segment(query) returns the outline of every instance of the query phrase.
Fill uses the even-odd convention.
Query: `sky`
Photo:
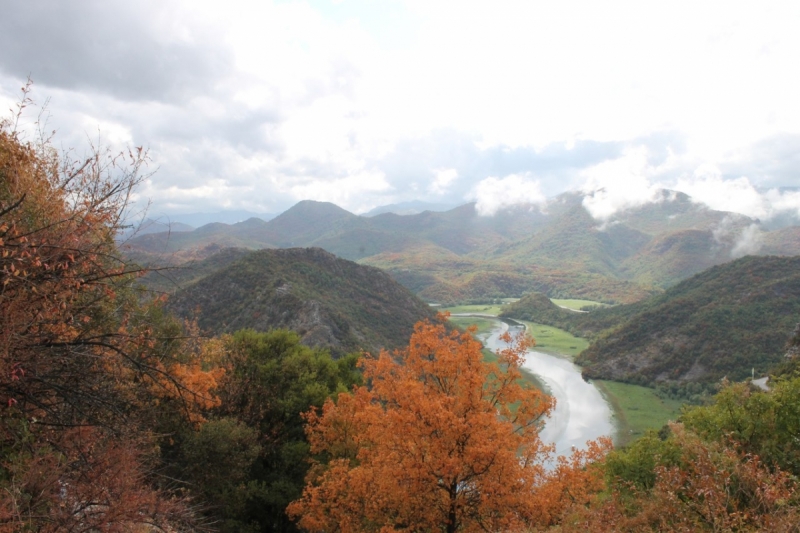
[[[150,157],[147,176],[135,199],[154,215],[237,210],[278,214],[301,200],[329,201],[358,214],[382,205],[416,200],[457,205],[474,200],[484,216],[515,203],[539,203],[566,191],[587,191],[586,207],[600,220],[622,209],[654,201],[660,188],[679,190],[710,207],[768,220],[800,212],[800,1],[693,1],[382,0],[192,1],[168,0],[1,0],[0,31],[0,110],[13,109],[28,76],[34,81],[32,96],[39,108],[29,109],[21,127],[32,129],[41,109],[58,148],[78,154],[93,145],[146,147]]]

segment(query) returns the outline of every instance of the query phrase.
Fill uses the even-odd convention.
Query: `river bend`
[[[545,383],[556,400],[556,408],[546,421],[540,436],[545,443],[554,443],[556,447],[556,455],[569,455],[573,449],[585,449],[587,441],[603,436],[612,436],[615,430],[612,420],[612,412],[609,404],[594,385],[583,380],[580,368],[569,360],[533,350],[528,350],[523,367],[540,378]],[[506,331],[511,330],[512,335],[524,329],[524,325],[514,321],[497,319],[497,325],[490,334],[484,335],[481,339],[485,346],[493,351],[504,348],[505,344],[498,338]]]

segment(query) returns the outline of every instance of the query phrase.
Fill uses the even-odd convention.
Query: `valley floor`
[[[641,436],[648,430],[658,430],[671,420],[675,420],[679,416],[683,401],[661,398],[653,388],[612,381],[598,380],[594,382],[599,391],[605,396],[612,409],[617,433],[614,437],[616,445],[624,445]],[[555,327],[527,321],[521,321],[536,341],[536,350],[565,358],[571,361],[589,345],[588,341]],[[451,313],[450,321],[457,326],[463,328],[473,325],[477,327],[476,336],[484,336],[492,330],[496,323],[494,318],[502,311],[502,304],[473,304],[456,306],[440,309]],[[526,378],[539,388],[543,388],[543,383],[535,374],[527,373]],[[592,302],[582,300],[569,303],[575,308],[594,304]],[[486,358],[491,360],[493,354],[489,353]],[[554,303],[563,305],[561,300]]]

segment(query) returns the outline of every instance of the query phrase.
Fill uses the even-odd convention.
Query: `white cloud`
[[[741,211],[762,218],[793,210],[800,214],[800,193],[772,191],[761,195],[748,180],[689,174],[703,161],[729,171],[755,153],[754,143],[774,136],[800,134],[800,79],[788,65],[800,63],[800,2],[701,2],[681,0],[663,4],[626,0],[609,3],[581,0],[558,2],[445,0],[392,2],[392,8],[411,22],[388,47],[372,17],[353,8],[344,17],[334,11],[345,4],[234,0],[224,2],[176,0],[150,3],[122,37],[107,31],[94,34],[91,45],[64,51],[63,77],[75,71],[96,73],[95,80],[78,76],[76,83],[37,87],[37,99],[53,96],[51,111],[63,136],[84,128],[93,139],[99,125],[108,140],[153,146],[154,167],[159,167],[152,189],[157,204],[164,189],[215,191],[206,201],[237,206],[254,202],[276,211],[300,194],[342,203],[348,209],[380,201],[379,196],[441,200],[445,195],[500,186],[498,182],[535,171],[537,188],[557,193],[581,179],[589,196],[585,205],[598,219],[653,199],[658,184],[679,188],[716,208]],[[681,157],[653,167],[645,151],[633,149],[620,159],[589,168],[579,156],[555,169],[539,170],[534,158],[497,169],[477,165],[471,175],[458,150],[431,133],[452,131],[483,148],[530,149],[588,141],[627,144],[661,131],[677,132],[686,145]],[[20,60],[0,62],[0,106],[14,101],[22,76],[44,68],[53,43],[67,42],[59,34],[42,30],[37,34],[8,19],[6,42],[19,42]],[[432,184],[402,183],[380,164],[403,143],[438,138],[429,153],[448,154],[449,159],[406,165],[420,173],[396,174],[419,180],[428,168],[442,169]],[[130,10],[130,3],[107,0],[101,9],[88,5],[72,16],[87,28]],[[180,62],[188,71],[176,71],[150,50],[163,50],[166,42],[207,70]],[[115,78],[109,64],[141,82],[163,73],[164,83],[144,83],[146,93]],[[370,189],[347,175],[376,180],[375,167],[384,170],[394,186]],[[71,28],[50,11],[38,12],[43,28]],[[489,193],[481,203],[489,212],[509,203]],[[86,43],[84,33],[75,25],[69,42]],[[160,92],[174,85],[178,95],[166,100]],[[121,58],[141,59],[138,71]]]
[[[491,216],[501,209],[515,205],[526,204],[533,204],[544,205],[547,201],[541,190],[539,181],[527,175],[512,174],[502,178],[489,177],[479,182],[475,188],[469,193],[468,198],[476,200],[476,210],[480,216]]]
[[[780,191],[777,189],[769,189],[764,195],[765,200],[771,205],[773,212],[777,214],[784,213],[790,213],[800,218],[800,190],[792,191]]]
[[[715,210],[736,212],[757,218],[768,218],[770,211],[770,207],[763,196],[755,188],[746,177],[724,180],[717,169],[709,165],[698,167],[691,177],[681,178],[675,183],[674,188],[691,196],[694,201],[702,203]]]
[[[685,193],[694,201],[715,210],[737,213],[765,221],[786,213],[800,217],[800,191],[783,191],[773,188],[765,191],[757,189],[748,177],[725,178],[716,166],[709,164],[699,165],[691,174],[674,179],[665,177],[689,161],[678,161],[676,157],[668,156],[660,166],[654,166],[648,163],[648,153],[645,147],[626,150],[621,158],[604,162],[585,169],[580,174],[584,181],[580,188],[585,195],[583,205],[596,220],[607,221],[620,211],[654,202],[667,201],[671,198],[663,196],[660,191],[667,189]]]
[[[696,201],[704,204],[715,210],[735,212],[763,220],[768,220],[780,214],[788,212],[800,216],[800,191],[781,191],[777,189],[771,189],[765,192],[759,191],[746,176],[733,179],[724,179],[716,168],[712,166],[704,166],[697,169],[690,178],[680,178],[672,187],[689,195]]]
[[[639,206],[662,199],[659,193],[661,187],[651,182],[648,176],[655,171],[647,164],[647,152],[645,148],[638,148],[627,152],[624,156],[618,159],[601,163],[584,171],[583,175],[586,179],[581,191],[586,195],[583,200],[583,205],[595,219],[602,220],[608,219],[619,211]]]
[[[743,229],[735,243],[731,251],[731,258],[737,258],[746,255],[756,254],[760,249],[763,244],[763,234],[760,228],[757,224],[751,224]]]
[[[458,170],[451,168],[449,169],[440,169],[435,171],[435,178],[428,188],[428,191],[432,194],[439,196],[443,195],[447,192],[449,187],[458,177]]]

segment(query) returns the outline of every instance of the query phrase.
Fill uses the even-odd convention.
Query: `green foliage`
[[[752,370],[763,375],[780,362],[786,340],[790,335],[800,313],[800,257],[746,257],[736,261],[712,268],[678,284],[661,295],[637,304],[594,311],[572,319],[572,326],[594,332],[604,325],[606,330],[596,334],[591,345],[577,361],[584,366],[586,377],[617,380],[641,384],[676,381],[695,381],[710,384],[726,376],[739,381],[749,376]],[[686,389],[683,393],[691,397],[703,392]]]
[[[759,391],[744,382],[723,387],[710,406],[690,408],[682,417],[684,424],[704,438],[710,440],[733,440],[746,452],[757,455],[768,465],[778,467],[795,475],[800,475],[800,450],[797,439],[800,434],[800,376],[777,381],[770,392]]]
[[[382,347],[393,348],[402,346],[410,335],[416,322],[436,315],[432,309],[381,271],[338,258],[320,249],[258,250],[202,278],[177,292],[168,303],[170,309],[182,316],[196,316],[201,329],[214,333],[231,332],[245,327],[265,331],[275,328],[284,328],[297,331],[307,345],[328,347],[335,356],[358,350],[377,352]]]
[[[757,456],[764,464],[796,475],[800,475],[800,450],[797,446],[797,437],[800,433],[800,377],[778,381],[770,392],[763,392],[745,383],[727,384],[715,395],[710,405],[686,408],[680,418],[685,428],[709,443],[719,443],[737,448],[741,453]],[[663,428],[657,433],[652,429],[625,448],[614,451],[607,457],[606,470],[611,488],[624,491],[634,488],[641,490],[651,490],[656,479],[656,467],[680,466],[682,452],[670,432]]]
[[[222,382],[219,392],[222,404],[216,411],[221,418],[208,423],[186,440],[183,460],[188,474],[202,485],[207,501],[217,508],[211,509],[224,520],[223,531],[287,531],[295,530],[283,512],[288,503],[300,496],[308,468],[309,447],[305,436],[301,414],[313,407],[320,407],[326,399],[362,383],[356,365],[357,355],[347,355],[334,361],[327,352],[302,345],[297,334],[282,329],[263,333],[243,329],[227,339],[229,373]],[[219,467],[201,464],[195,461],[208,461],[226,455]],[[226,442],[225,434],[230,435],[230,442]]]
[[[685,381],[681,382],[673,381],[657,383],[655,387],[655,394],[664,401],[678,401],[692,405],[702,405],[706,403],[710,397],[719,390],[719,384],[714,382]]]
[[[189,433],[183,442],[182,449],[184,463],[183,478],[191,481],[193,486],[199,489],[199,494],[209,505],[212,511],[221,515],[224,521],[223,530],[234,531],[242,531],[244,524],[236,518],[245,515],[247,502],[257,494],[255,484],[249,483],[251,471],[256,460],[262,453],[258,431],[231,417],[207,421],[198,431]]]
[[[679,465],[682,455],[680,447],[668,436],[668,431],[658,433],[654,430],[650,430],[626,448],[612,451],[606,458],[606,473],[609,486],[613,489],[624,493],[632,489],[649,490],[656,484],[656,466],[669,467]]]

